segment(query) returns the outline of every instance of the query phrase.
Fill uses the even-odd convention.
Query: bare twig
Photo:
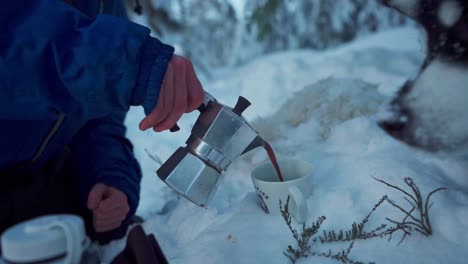
[[[151,154],[147,148],[144,149],[147,155],[154,161],[160,165],[164,164],[163,163],[159,157],[157,155]]]
[[[280,210],[285,221],[288,227],[297,243],[298,248],[296,249],[289,245],[287,251],[282,253],[290,259],[292,263],[296,263],[297,260],[302,257],[308,257],[311,253],[311,246],[309,243],[310,239],[317,233],[321,226],[321,225],[326,218],[323,216],[319,217],[316,222],[311,225],[313,226],[307,227],[304,222],[302,226],[302,232],[300,235],[295,228],[292,227],[292,217],[289,211],[289,201],[290,197],[288,195],[284,208],[283,208],[281,200],[279,202]]]
[[[425,200],[423,200],[422,195],[418,187],[411,178],[408,177],[403,180],[408,186],[411,190],[413,195],[399,187],[386,182],[380,179],[373,177],[376,180],[384,184],[401,192],[407,196],[403,198],[410,204],[412,208],[410,210],[406,210],[391,199],[387,199],[387,202],[405,214],[405,217],[401,221],[397,221],[386,218],[389,222],[403,226],[409,227],[412,226],[417,231],[424,235],[428,236],[432,235],[432,230],[430,222],[429,213],[432,203],[430,203],[430,199],[433,194],[439,191],[448,189],[445,187],[441,187],[434,190],[430,192],[427,196]],[[408,235],[405,229],[405,233],[404,237]],[[417,215],[412,214],[416,213]]]
[[[323,231],[323,235],[318,237],[321,243],[326,243],[335,242],[342,241],[340,242],[359,240],[364,240],[373,238],[378,237],[389,236],[404,227],[400,226],[395,226],[389,227],[385,224],[382,224],[374,229],[368,232],[364,231],[364,227],[368,222],[373,213],[382,205],[384,201],[388,200],[388,196],[383,196],[379,201],[372,209],[368,214],[359,224],[353,222],[351,229],[347,230],[340,230],[336,233],[334,230],[328,231]]]
[[[328,252],[319,252],[313,249],[309,241],[319,230],[323,222],[326,218],[324,216],[320,217],[308,228],[304,223],[302,226],[302,233],[299,234],[297,230],[292,227],[292,217],[289,211],[289,197],[287,198],[285,206],[279,201],[280,210],[284,219],[297,243],[298,248],[294,248],[289,244],[287,251],[282,253],[294,264],[299,258],[306,257],[310,255],[324,257],[337,260],[343,263],[348,263],[353,264],[362,262],[350,259],[349,256],[353,248],[356,241],[360,239],[369,239],[387,236],[389,241],[392,239],[393,234],[400,230],[404,233],[398,243],[399,246],[406,237],[411,235],[413,229],[427,236],[431,235],[432,231],[429,219],[429,211],[433,203],[429,201],[433,194],[439,191],[448,189],[444,187],[438,188],[430,192],[424,200],[418,187],[411,178],[405,178],[404,181],[412,191],[407,191],[397,186],[373,177],[376,180],[388,186],[401,192],[405,195],[404,198],[411,208],[407,209],[389,198],[385,195],[376,203],[372,209],[360,223],[352,222],[351,229],[335,231],[336,230],[324,230],[322,235],[317,238],[313,238],[312,243],[321,242],[321,243],[344,242],[351,242],[347,248],[337,253],[333,253],[330,249]],[[393,225],[382,224],[370,231],[365,231],[365,227],[372,214],[386,201],[405,215],[400,222],[389,218],[384,218]]]
[[[416,199],[413,196],[402,189],[396,186],[390,184],[380,179],[376,178],[372,176],[371,177],[380,182],[388,186],[398,190],[402,192],[408,196],[409,198],[413,199],[414,202],[417,203]]]

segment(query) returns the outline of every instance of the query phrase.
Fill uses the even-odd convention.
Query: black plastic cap
[[[239,96],[238,100],[233,110],[233,112],[240,116],[245,109],[249,107],[251,104],[245,97],[241,96]]]

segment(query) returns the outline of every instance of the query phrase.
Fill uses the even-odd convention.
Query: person
[[[19,0],[6,2],[0,12],[0,116],[0,232],[17,223],[43,214],[73,213],[81,215],[84,219],[90,236],[104,243],[123,236],[135,213],[139,200],[141,173],[138,163],[133,155],[131,143],[125,137],[124,117],[131,106],[143,106],[146,116],[139,125],[141,130],[152,129],[159,132],[172,128],[183,114],[194,110],[203,102],[204,92],[191,63],[188,59],[174,54],[174,48],[151,36],[149,28],[128,21],[123,3],[118,0],[62,0]]]

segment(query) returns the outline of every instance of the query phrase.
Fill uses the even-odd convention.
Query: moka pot
[[[257,132],[243,117],[242,113],[251,103],[243,97],[239,98],[234,108],[229,107],[222,104],[206,92],[204,102],[199,108],[200,114],[184,147],[179,147],[172,155],[157,171],[157,175],[168,185],[177,192],[192,202],[202,207],[206,206],[212,194],[216,189],[220,179],[231,163],[242,154],[264,144]]]

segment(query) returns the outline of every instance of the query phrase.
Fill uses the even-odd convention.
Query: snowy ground
[[[390,137],[376,125],[376,115],[407,78],[414,76],[424,57],[424,36],[417,29],[405,28],[374,35],[345,46],[324,52],[298,51],[274,54],[254,61],[240,68],[218,73],[215,79],[204,83],[205,89],[226,105],[233,105],[240,94],[247,97],[253,104],[244,114],[272,145],[279,155],[311,161],[315,168],[311,183],[314,193],[308,198],[309,216],[307,223],[311,224],[319,216],[327,216],[322,229],[349,229],[352,223],[361,221],[383,195],[387,195],[399,204],[407,206],[402,194],[373,179],[372,176],[405,188],[404,177],[412,177],[424,195],[439,187],[448,187],[448,190],[434,194],[430,217],[434,234],[429,238],[415,232],[398,245],[400,235],[396,234],[389,243],[386,238],[361,241],[356,241],[349,257],[357,261],[383,263],[465,263],[468,252],[468,191],[467,162],[445,153],[426,153],[409,147]],[[289,245],[297,245],[282,218],[267,215],[258,207],[250,175],[252,168],[266,159],[266,154],[260,150],[255,150],[234,162],[225,175],[208,208],[202,209],[175,195],[172,190],[158,179],[155,172],[159,166],[147,153],[158,156],[164,162],[178,146],[183,145],[197,114],[186,115],[180,123],[182,130],[174,134],[168,133],[140,132],[137,125],[143,116],[141,109],[133,109],[127,119],[128,133],[135,145],[135,152],[142,165],[144,173],[139,214],[147,219],[144,225],[145,231],[155,234],[170,263],[289,263],[283,253]],[[385,218],[402,219],[402,213],[385,202],[372,216],[366,228],[372,229],[386,222]],[[312,243],[313,250],[318,252],[339,251],[347,248],[349,243],[322,244]],[[123,246],[123,241],[116,241],[103,249],[103,261],[108,262]],[[339,263],[322,257],[309,257],[297,263]]]

